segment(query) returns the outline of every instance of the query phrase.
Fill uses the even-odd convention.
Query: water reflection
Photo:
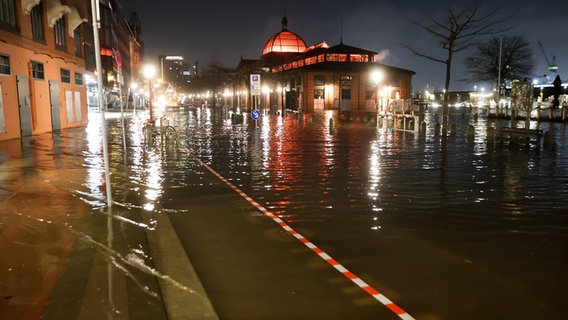
[[[357,268],[383,279],[382,272],[399,279],[401,275],[382,268],[380,273],[372,267],[392,261],[391,268],[410,275],[416,272],[410,265],[402,270],[394,261],[400,261],[399,251],[390,255],[385,248],[387,243],[418,259],[413,251],[427,243],[430,251],[424,253],[436,261],[443,261],[444,252],[451,252],[461,263],[480,264],[494,282],[502,284],[500,276],[510,267],[516,270],[515,282],[536,289],[531,294],[518,298],[548,301],[550,290],[560,294],[561,286],[542,288],[543,278],[556,278],[558,283],[568,283],[564,274],[537,274],[533,268],[543,269],[553,259],[561,260],[568,241],[564,221],[568,217],[560,208],[566,206],[568,167],[566,133],[564,125],[530,122],[530,126],[553,132],[555,142],[553,148],[532,144],[499,142],[498,137],[488,136],[488,129],[511,125],[509,121],[487,119],[483,110],[465,108],[454,111],[450,121],[456,124],[457,132],[448,138],[445,146],[435,131],[435,124],[440,118],[439,111],[431,110],[422,115],[421,120],[426,122],[426,132],[418,135],[374,127],[370,124],[333,122],[335,114],[327,112],[313,114],[313,122],[306,122],[292,116],[263,118],[260,130],[246,124],[227,126],[218,131],[214,120],[212,135],[219,143],[207,150],[193,139],[192,151],[243,190],[296,228],[308,229],[316,235],[316,242],[330,247]],[[439,272],[433,267],[425,276],[442,285],[452,286],[444,278],[444,272]],[[528,246],[535,252],[545,253],[548,258],[537,260],[527,258],[521,251]],[[458,292],[471,291],[471,301],[486,301],[474,293],[475,289],[455,288]],[[459,280],[465,283],[473,279],[480,281],[481,274],[469,273]],[[538,304],[526,302],[525,312],[537,314]],[[408,247],[400,246],[401,236],[408,233],[412,236],[403,241]],[[474,129],[473,139],[467,135],[470,124]],[[441,300],[457,300],[449,294]],[[381,249],[380,258],[372,255]],[[518,295],[514,289],[508,288],[512,295]],[[199,134],[198,124],[192,134]],[[553,262],[549,267],[558,270]]]
[[[0,261],[0,319],[35,319],[39,317],[57,276],[65,260],[66,255],[73,243],[74,237],[66,231],[67,226],[81,225],[82,215],[74,213],[84,212],[85,207],[68,195],[73,185],[84,180],[83,174],[75,171],[75,162],[80,159],[84,141],[70,131],[69,136],[54,137],[50,134],[40,135],[20,141],[7,141],[0,144],[0,219],[0,252],[5,253]],[[64,153],[69,156],[60,156]]]
[[[310,122],[291,115],[282,116],[264,115],[257,126],[245,116],[242,123],[232,122],[227,110],[197,108],[168,114],[192,153],[296,229],[308,230],[314,242],[333,251],[333,255],[371,282],[394,292],[410,310],[440,318],[467,318],[463,312],[472,304],[491,305],[496,290],[520,301],[516,314],[553,317],[566,311],[561,298],[568,282],[565,274],[567,241],[568,151],[566,125],[551,123],[529,123],[554,134],[553,146],[492,141],[486,129],[512,125],[509,121],[487,119],[478,110],[463,109],[451,117],[459,131],[443,145],[434,130],[439,114],[429,110],[421,119],[427,123],[426,132],[418,135],[382,128],[370,124],[339,122],[335,112],[314,113]],[[223,187],[222,183],[201,178],[205,171],[186,154],[163,144],[144,140],[142,116],[126,120],[126,136],[119,120],[109,120],[111,172],[114,204],[112,211],[105,211],[101,137],[97,117],[92,117],[87,130],[70,130],[57,135],[42,135],[23,141],[0,143],[0,251],[13,253],[0,261],[0,291],[2,295],[0,319],[38,318],[58,276],[61,282],[70,279],[64,270],[65,260],[80,261],[75,254],[82,251],[89,261],[80,282],[85,292],[99,302],[89,308],[126,316],[135,313],[166,319],[157,278],[168,282],[183,292],[192,290],[155,266],[147,238],[164,228],[159,217],[169,214],[192,214],[182,208],[163,208],[164,197],[183,197],[185,192],[204,192]],[[64,310],[70,320],[86,310],[84,305],[69,303],[59,296],[46,310]],[[475,126],[474,140],[467,137],[468,126]],[[494,314],[503,315],[507,308],[492,308]],[[447,300],[461,307],[448,311]],[[137,311],[127,306],[134,299]],[[472,311],[470,319],[483,318]],[[541,305],[552,306],[543,311]]]

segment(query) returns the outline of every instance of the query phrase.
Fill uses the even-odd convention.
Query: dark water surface
[[[396,301],[419,319],[561,319],[568,313],[565,290],[568,286],[568,176],[568,136],[565,124],[529,123],[554,135],[553,145],[497,140],[486,135],[487,127],[511,126],[511,121],[488,120],[477,110],[455,110],[451,120],[459,130],[444,146],[433,130],[439,116],[435,110],[424,115],[428,125],[426,134],[419,135],[375,127],[371,124],[338,122],[334,113],[318,113],[310,120],[267,116],[256,125],[248,118],[243,125],[232,125],[225,114],[196,109],[178,120],[188,124],[185,134],[192,152],[260,203],[286,220],[295,228],[367,281]],[[475,138],[467,137],[468,125],[474,125],[476,132]]]
[[[168,112],[170,123],[195,155],[273,213],[277,215],[357,275],[391,299],[417,319],[565,319],[567,314],[568,260],[568,130],[565,124],[531,122],[528,126],[553,133],[553,145],[499,140],[487,135],[487,128],[512,125],[508,120],[488,120],[477,109],[454,110],[451,120],[459,130],[444,143],[434,133],[434,125],[439,117],[436,109],[421,116],[428,124],[426,133],[417,134],[376,127],[370,123],[338,121],[336,112],[320,112],[308,117],[265,115],[256,124],[246,115],[243,123],[231,123],[228,111],[199,108]],[[153,314],[156,320],[165,316],[157,297],[160,293],[154,278],[132,269],[151,264],[144,238],[131,235],[155,230],[155,222],[129,210],[134,207],[149,213],[184,214],[183,209],[166,207],[170,196],[189,186],[201,185],[188,177],[204,172],[188,155],[170,145],[161,147],[159,137],[151,148],[146,145],[142,131],[144,115],[128,118],[124,137],[120,119],[108,119],[114,209],[120,220],[96,213],[105,206],[103,172],[98,115],[91,115],[88,128],[37,136],[24,141],[0,143],[0,252],[10,252],[12,259],[0,261],[1,319],[28,312],[29,319],[40,313],[76,237],[91,235],[89,247],[105,245],[105,257],[97,258],[131,274],[132,281],[121,284],[108,281],[108,293],[123,285],[146,301],[138,313]],[[96,228],[114,229],[114,235],[100,236]],[[118,313],[108,294],[102,304]],[[469,124],[475,127],[475,138],[466,135]],[[71,314],[86,314],[78,309]],[[154,277],[162,276],[154,268]]]

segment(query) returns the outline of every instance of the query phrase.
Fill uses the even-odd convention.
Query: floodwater
[[[568,175],[568,130],[565,124],[543,122],[513,123],[509,120],[486,119],[483,109],[453,109],[450,123],[456,124],[457,133],[443,141],[434,131],[440,110],[429,110],[420,118],[427,123],[426,133],[404,132],[356,121],[342,122],[334,112],[319,112],[308,117],[265,115],[256,123],[245,115],[242,123],[233,123],[227,109],[193,108],[167,112],[168,119],[193,154],[299,232],[418,319],[563,319],[568,312],[565,292],[568,287]],[[149,249],[143,234],[156,228],[156,221],[138,212],[169,214],[184,213],[182,209],[169,209],[164,204],[169,190],[187,188],[189,176],[204,169],[189,165],[190,156],[160,141],[146,142],[142,131],[145,114],[126,119],[124,134],[121,119],[108,119],[113,215],[106,213],[99,115],[91,114],[89,127],[0,143],[0,252],[11,257],[0,261],[0,319],[56,318],[53,312],[66,303],[69,310],[61,318],[88,318],[89,307],[53,297],[65,297],[65,293],[51,293],[57,281],[69,278],[68,262],[87,256],[96,267],[86,273],[108,270],[106,287],[100,290],[87,283],[85,292],[101,296],[100,306],[115,317],[137,312],[157,319],[165,317],[156,278],[165,277],[150,266]],[[487,128],[512,125],[535,127],[552,134],[553,144],[503,140],[487,134]],[[121,286],[140,298],[140,309],[130,308],[119,293]],[[117,282],[109,269],[127,273],[131,281]],[[475,127],[475,137],[468,136],[469,125]]]

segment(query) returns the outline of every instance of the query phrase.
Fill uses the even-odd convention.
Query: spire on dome
[[[288,21],[285,14],[282,20],[282,30],[278,33],[271,37],[265,45],[263,51],[263,55],[270,53],[300,53],[306,51],[306,45],[303,39],[298,35],[288,30]]]

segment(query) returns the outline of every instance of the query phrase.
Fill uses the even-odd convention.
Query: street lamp
[[[131,82],[129,89],[129,95],[132,99],[133,111],[134,114],[136,114],[136,92],[137,86],[138,86],[136,82]],[[127,107],[128,105],[128,96],[127,98]]]
[[[150,64],[144,66],[143,71],[144,78],[148,81],[149,87],[149,105],[150,117],[149,121],[154,127],[155,123],[155,120],[153,114],[153,105],[152,98],[153,100],[152,87],[152,81],[156,75],[156,70],[155,66],[154,66]]]
[[[370,74],[371,79],[375,86],[375,111],[377,111],[379,106],[379,92],[378,88],[379,84],[383,81],[384,77],[384,74],[382,70],[375,70]]]

